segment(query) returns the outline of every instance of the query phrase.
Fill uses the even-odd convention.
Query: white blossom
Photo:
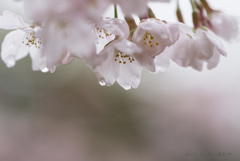
[[[186,67],[190,66],[195,69],[201,71],[204,63],[207,63],[207,68],[210,69],[216,67],[219,61],[220,55],[226,56],[226,52],[220,40],[209,30],[200,28],[195,30],[183,24],[181,25],[180,26],[180,37],[178,41],[173,45],[165,50],[163,54],[168,54],[170,55],[172,60],[181,66]]]
[[[110,86],[116,81],[117,81],[120,86],[127,90],[131,88],[137,88],[140,82],[142,67],[139,62],[135,59],[135,55],[140,54],[141,50],[137,45],[127,39],[129,35],[129,31],[128,26],[125,21],[119,19],[109,18],[104,18],[97,26],[97,34],[102,37],[99,38],[104,39],[109,36],[113,36],[114,40],[113,40],[106,44],[104,48],[100,52],[90,59],[87,60],[87,62],[92,68],[96,73],[100,84]],[[107,37],[103,37],[104,34]]]
[[[47,58],[47,67],[52,73],[58,64],[65,64],[71,62],[75,58],[85,59],[90,56],[96,52],[95,47],[95,43],[96,37],[91,30],[91,25],[85,19],[80,17],[66,16],[60,16],[50,20],[46,23],[44,31],[44,41],[45,43],[43,51],[44,56]]]
[[[167,47],[172,45],[178,40],[179,36],[179,28],[177,23],[170,23],[156,19],[146,19],[148,20],[143,20],[139,25],[133,35],[133,42],[135,43],[143,49],[144,55],[143,59],[145,59],[145,61],[143,65],[144,66],[149,70],[153,72],[157,72],[158,70],[157,71],[155,64],[154,66],[154,61],[155,57],[161,54],[165,49]],[[167,68],[169,66],[164,63],[163,68]],[[159,58],[163,58],[163,56],[159,56],[158,58],[158,62],[160,62]],[[163,71],[165,69],[163,69],[159,71]],[[160,66],[157,68],[160,69]]]
[[[42,29],[39,27],[34,25],[30,25],[24,22],[22,17],[12,12],[8,11],[4,11],[2,15],[1,17],[0,15],[0,28],[8,30],[13,30],[6,35],[3,41],[1,51],[1,57],[2,59],[8,67],[12,67],[15,65],[16,61],[21,59],[27,56],[29,52],[32,59],[32,66],[33,70],[43,70],[46,66],[46,59],[41,55],[42,43]]]
[[[210,23],[208,26],[212,31],[227,41],[232,41],[237,39],[238,37],[239,39],[239,24],[240,18],[239,18],[232,16],[226,14],[222,12],[216,12],[218,11],[211,13],[210,18]]]
[[[96,44],[97,49],[97,53],[104,49],[105,45],[106,45],[117,37],[121,39],[126,38],[128,37],[129,33],[129,29],[127,23],[122,20],[114,18],[104,17],[94,26],[94,29],[97,37]]]
[[[136,60],[134,56],[141,53],[141,49],[135,44],[125,39],[121,39],[123,40],[116,40],[105,47],[106,48],[95,57],[93,61],[94,62],[89,65],[94,67],[93,70],[95,71],[98,78],[100,84],[109,86],[113,84],[116,80],[120,86],[127,90],[131,88],[137,88],[140,82],[141,77],[141,73],[143,68],[140,63]]]

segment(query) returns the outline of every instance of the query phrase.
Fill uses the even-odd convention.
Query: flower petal
[[[2,59],[8,67],[12,67],[14,66],[16,61],[25,57],[28,53],[28,48],[30,48],[22,43],[22,42],[24,38],[25,34],[25,32],[20,30],[16,30],[7,34],[4,39],[2,44],[1,53],[1,57]]]
[[[95,54],[95,37],[92,32],[93,31],[89,30],[90,26],[87,22],[80,18],[76,21],[75,19],[66,19],[66,17],[59,17],[55,19],[46,24],[46,27],[44,31],[44,43],[45,45],[43,54],[46,55],[48,68],[52,68],[56,66],[61,63],[66,56],[66,55],[69,51],[71,53],[72,57],[76,57],[84,59],[90,57],[91,57],[91,55]]]
[[[4,11],[3,12],[1,17],[0,15],[0,28],[10,30],[12,29],[23,28],[27,27],[29,25],[26,24],[21,16],[14,13],[10,11],[6,10]]]
[[[119,75],[117,79],[118,84],[126,90],[128,90],[132,88],[137,88],[139,86],[141,78],[141,73],[143,68],[142,67],[138,62],[139,61],[134,61],[133,63],[121,64],[120,63],[120,68]]]
[[[32,62],[32,68],[34,71],[38,71],[38,70],[42,71],[45,67],[46,69],[47,64],[46,57],[43,56],[41,52],[41,49],[34,47],[36,46],[31,46],[30,49],[30,55]]]
[[[224,39],[228,41],[232,41],[237,39],[239,36],[239,30],[240,26],[238,21],[239,21],[237,17],[231,16],[226,14],[222,12],[214,12],[211,16],[211,25],[209,26],[212,30],[214,32],[218,35]]]
[[[128,90],[132,88],[136,88],[139,86],[141,77],[141,73],[143,68],[141,64],[136,60],[132,61],[133,62],[126,61],[125,64],[121,63],[119,64],[120,68],[119,74],[116,81],[117,81],[120,86],[121,86],[126,90]],[[117,50],[122,52],[127,55],[133,57],[134,59],[136,55],[140,55],[142,51],[140,47],[130,41],[124,39],[114,44],[114,46]]]
[[[168,68],[170,64],[170,60],[169,55],[163,52],[163,53],[160,54],[156,56],[154,60],[155,68],[155,73],[161,72],[165,72]]]
[[[139,46],[141,46],[144,51],[149,55],[153,57],[163,52],[167,46],[171,46],[172,45],[176,42],[179,37],[179,29],[178,24],[174,24],[161,21],[157,19],[146,19],[148,20],[143,20],[139,25],[133,35],[133,42],[134,42]]]
[[[90,65],[96,73],[97,76],[99,81],[100,85],[109,86],[113,84],[116,80],[119,74],[120,68],[119,63],[114,61],[115,57],[115,49],[112,45],[108,45],[110,46],[105,47],[105,49],[97,55],[90,60],[92,61],[86,61],[88,65]]]
[[[107,31],[112,34],[116,36],[119,36],[121,38],[127,38],[129,35],[129,29],[128,24],[124,21],[120,19],[114,18],[105,17],[96,25],[99,27],[106,30]]]

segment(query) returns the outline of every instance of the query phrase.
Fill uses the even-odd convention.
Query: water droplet
[[[99,83],[101,86],[105,86],[106,84],[107,83],[103,80],[100,80]]]
[[[41,70],[43,73],[49,72],[48,68],[46,67]]]

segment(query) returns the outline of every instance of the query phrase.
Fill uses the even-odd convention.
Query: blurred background
[[[96,76],[81,60],[77,60],[66,66],[59,66],[54,74],[31,71],[31,61],[29,57],[17,62],[15,67],[7,68],[4,63],[0,60],[0,161],[189,161],[210,161],[214,160],[221,161],[239,161],[240,157],[240,65],[240,41],[232,44],[223,41],[229,55],[221,60],[217,68],[209,71],[198,72],[190,68],[181,68],[173,63],[167,72],[154,75],[146,71],[142,72],[142,79],[139,88],[126,91],[116,84],[110,87],[103,87],[98,84]],[[175,0],[168,4],[151,3],[150,5],[156,13],[157,17],[171,21],[176,21],[175,12]],[[210,0],[213,6],[230,14],[240,16],[238,7],[240,2],[236,0],[220,0],[216,1]],[[18,13],[23,14],[22,4],[10,1],[0,0],[0,12],[7,9]],[[186,18],[187,23],[191,24],[191,10],[188,0],[181,0],[180,4]],[[0,42],[8,32],[0,29]],[[112,8],[106,12],[106,16],[113,16]]]

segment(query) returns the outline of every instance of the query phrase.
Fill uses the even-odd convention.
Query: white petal
[[[180,27],[181,34],[179,39],[174,45],[169,48],[168,48],[163,52],[170,55],[172,60],[181,66],[186,67],[190,66],[195,69],[199,71],[203,70],[203,66],[206,62],[208,66],[208,70],[213,68],[218,64],[220,55],[226,55],[226,52],[222,44],[218,38],[210,31],[206,31],[202,29],[197,29],[195,34],[188,26],[182,25]]]
[[[72,55],[69,51],[64,58],[63,57],[62,64],[68,64],[73,61],[73,59],[76,57],[72,56]]]
[[[206,62],[208,63],[207,66],[208,69],[212,69],[216,67],[218,64],[220,59],[220,55],[217,50],[218,49],[214,49],[214,53],[211,59],[210,59]]]
[[[119,74],[120,67],[119,63],[114,61],[115,59],[115,48],[110,44],[109,46],[105,47],[105,49],[94,58],[91,61],[91,63],[87,62],[93,69],[95,71],[98,78],[100,84],[103,85],[109,86],[113,84],[116,80]]]
[[[96,53],[95,42],[96,38],[92,31],[91,29],[90,31],[90,26],[85,20],[81,20],[79,19],[76,21],[80,21],[78,23],[68,26],[67,27],[65,30],[67,37],[65,37],[65,42],[67,46],[68,51],[73,55],[79,58],[83,58],[83,59],[92,55]],[[64,39],[64,37],[61,38]]]
[[[143,50],[134,43],[126,39],[122,39],[124,40],[120,40],[116,43],[114,43],[114,47],[120,51],[121,51],[128,55],[132,55],[135,54],[143,52],[141,51]]]
[[[7,34],[3,41],[2,46],[1,53],[1,57],[2,59],[8,67],[12,67],[14,66],[16,61],[25,57],[26,55],[27,57],[29,47],[23,44],[22,42],[24,38],[25,34],[26,33],[20,30],[16,30]]]
[[[137,61],[135,61],[131,63],[121,64],[120,63],[120,68],[119,75],[117,79],[118,84],[126,90],[128,90],[132,88],[137,88],[139,86],[141,78],[141,73],[143,68],[142,67]]]
[[[56,31],[54,27],[52,26],[48,26],[45,31],[46,31],[44,39],[44,44],[43,55],[46,56],[47,60],[47,68],[50,69],[54,68],[61,62],[64,57],[64,55],[66,52],[64,46],[65,45],[62,39]]]
[[[126,90],[133,88],[137,88],[139,85],[141,77],[141,73],[143,68],[141,64],[137,61],[135,57],[136,55],[140,55],[142,51],[138,46],[130,41],[124,39],[114,44],[114,47],[118,50],[129,56],[133,56],[131,57],[135,58],[134,61],[130,62],[131,61],[126,61],[126,64],[121,63],[120,65],[119,63],[120,68],[119,75],[117,79],[118,84],[124,88]],[[117,63],[116,61],[115,63]]]
[[[162,54],[164,54],[169,55],[174,62],[181,66],[185,67],[189,66],[191,61],[196,55],[196,53],[197,49],[193,48],[194,43],[196,38],[188,34],[191,34],[192,30],[187,30],[190,28],[182,28],[185,30],[181,32],[179,40],[172,46],[166,49]],[[187,35],[185,32],[185,31],[187,31]]]
[[[228,41],[236,40],[238,38],[239,34],[239,28],[240,28],[237,17],[231,16],[226,14],[222,12],[214,12],[211,16],[211,25],[209,26],[213,31],[214,32],[218,35],[224,39]]]
[[[96,25],[99,27],[106,30],[107,31],[112,34],[116,36],[119,36],[121,38],[128,38],[129,34],[129,29],[128,24],[124,21],[120,19],[114,18],[105,17]]]
[[[203,29],[197,29],[196,34],[197,35],[196,38],[194,45],[195,49],[196,49],[198,58],[203,59],[210,59],[212,57],[213,53],[214,46],[212,42],[208,39],[208,32],[206,31],[201,30]]]
[[[44,36],[44,43],[45,45],[43,54],[46,55],[48,64],[48,68],[52,68],[61,63],[66,56],[67,53],[70,52],[72,57],[76,57],[85,59],[86,58],[91,57],[92,54],[95,54],[95,37],[90,29],[90,25],[84,20],[80,18],[78,20],[72,19],[66,19],[66,17],[62,18],[59,17],[46,24],[46,26]]]
[[[190,66],[194,69],[200,71],[202,71],[203,67],[204,61],[200,59],[196,59],[196,58],[192,60],[189,65]]]
[[[42,71],[45,67],[46,69],[47,64],[46,57],[43,56],[41,52],[41,49],[34,47],[36,46],[31,46],[30,49],[30,56],[32,60],[32,68],[34,71],[38,71],[38,70]]]
[[[170,59],[168,54],[163,52],[164,53],[157,55],[159,56],[156,56],[154,60],[155,67],[156,69],[155,68],[155,73],[160,72],[165,72],[168,68],[170,64]]]
[[[4,11],[3,12],[2,16],[0,16],[0,28],[10,30],[12,29],[23,28],[27,27],[28,25],[24,22],[22,17],[10,11],[6,10]]]
[[[224,56],[227,56],[227,53],[221,41],[222,40],[217,39],[219,38],[215,36],[212,32],[208,31],[208,34],[206,34],[207,37],[211,42],[217,50],[219,53],[220,54]]]
[[[169,24],[156,19],[147,19],[140,23],[133,36],[133,42],[142,47],[142,48],[147,54],[152,56],[153,57],[163,52],[167,46],[170,46],[174,44],[179,37],[179,29],[178,24]]]
[[[179,28],[179,24],[177,23],[168,23],[168,27],[170,32],[171,37],[171,41],[172,43],[171,46],[173,44],[178,40],[180,35]]]

